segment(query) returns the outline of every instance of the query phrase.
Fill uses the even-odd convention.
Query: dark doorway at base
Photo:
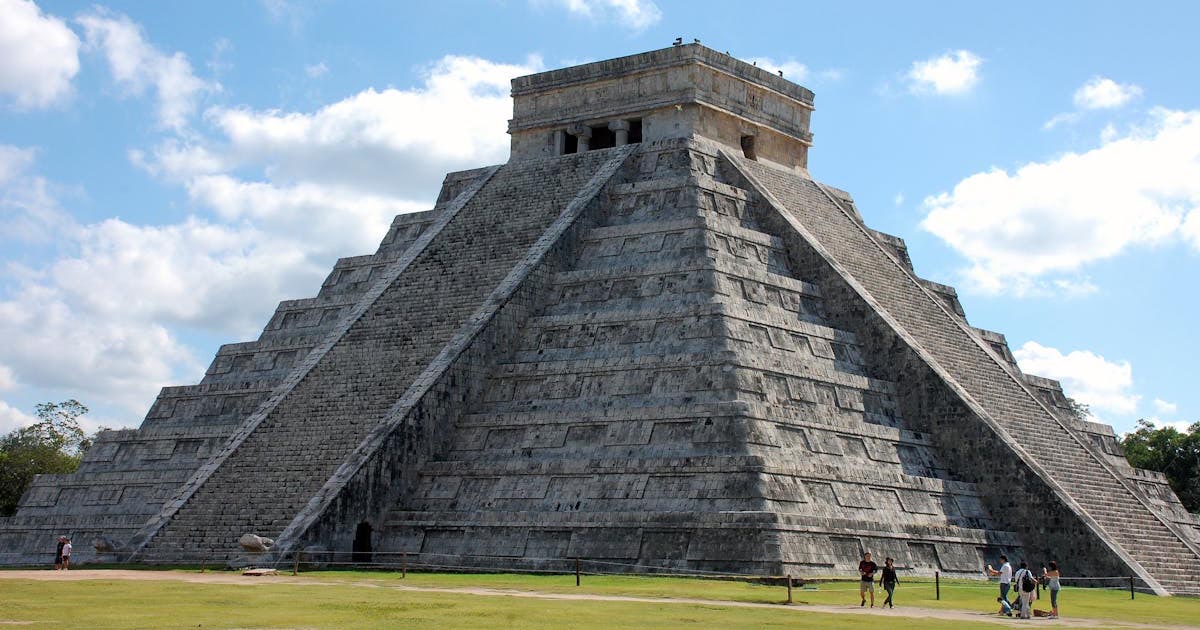
[[[355,537],[352,544],[352,561],[357,564],[368,563],[372,562],[372,528],[370,524],[366,522],[362,522],[357,525]]]

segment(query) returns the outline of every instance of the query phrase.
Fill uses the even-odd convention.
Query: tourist
[[[71,551],[72,553],[72,545],[70,539],[66,537],[63,538],[65,542],[62,548],[62,570],[69,570]]]
[[[1012,607],[1006,599],[1002,597],[997,597],[996,601],[1000,604],[999,614],[1004,615],[1010,617],[1012,616]]]
[[[66,543],[66,536],[59,536],[57,540],[56,553],[54,564],[54,570],[61,570],[63,559],[63,549]]]
[[[1058,595],[1061,588],[1061,584],[1060,580],[1061,576],[1057,563],[1052,560],[1049,564],[1049,571],[1043,566],[1043,578],[1046,582],[1050,592],[1052,609],[1051,614],[1051,618],[1057,618],[1059,614],[1058,611]]]
[[[1018,591],[1019,613],[1020,618],[1027,619],[1031,618],[1031,614],[1033,602],[1037,594],[1037,580],[1031,571],[1027,568],[1027,562],[1020,562],[1020,569],[1013,575],[1013,580],[1017,586]]]
[[[859,565],[860,579],[860,607],[865,606],[868,592],[869,593],[872,608],[875,604],[874,575],[879,566],[871,560],[871,552],[865,552],[862,560]]]
[[[1001,554],[1000,558],[1002,565],[999,570],[994,569],[991,565],[987,565],[987,572],[989,576],[999,576],[1000,597],[1007,602],[1013,574],[1013,570],[1006,556]]]
[[[882,570],[882,574],[880,580],[881,585],[887,593],[887,597],[884,603],[884,605],[890,608],[894,608],[893,599],[895,587],[898,581],[893,558],[887,557],[885,560],[885,565]]]

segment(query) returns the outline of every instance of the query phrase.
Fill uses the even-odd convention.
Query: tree
[[[15,514],[20,498],[28,488],[36,474],[64,474],[74,472],[92,442],[79,425],[79,418],[90,410],[78,401],[72,399],[59,403],[43,403],[36,407],[37,422],[30,426],[17,429],[0,438],[0,516],[10,516]]]
[[[1200,512],[1200,422],[1193,423],[1185,433],[1170,426],[1156,427],[1153,423],[1143,419],[1138,421],[1138,429],[1122,437],[1121,444],[1128,460],[1133,467],[1162,472],[1186,509],[1192,512]]]
[[[1089,405],[1080,402],[1068,396],[1065,396],[1070,415],[1077,420],[1084,421],[1088,420],[1090,418],[1091,414]]]

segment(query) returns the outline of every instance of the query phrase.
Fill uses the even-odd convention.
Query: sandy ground
[[[108,580],[153,581],[173,580],[192,583],[227,584],[250,586],[269,584],[332,585],[368,588],[384,588],[403,591],[559,600],[579,600],[715,606],[735,608],[766,608],[791,610],[798,613],[811,612],[925,619],[936,619],[993,623],[1003,626],[1024,626],[1078,628],[1148,629],[1166,630],[1172,628],[1195,630],[1195,626],[1172,626],[1092,619],[1045,619],[1023,620],[979,612],[908,607],[892,609],[864,608],[857,606],[801,605],[789,606],[774,604],[683,598],[657,598],[579,593],[579,594],[484,588],[425,587],[404,586],[393,582],[345,581],[321,581],[283,574],[267,576],[245,576],[235,572],[190,573],[163,571],[107,569],[101,570],[80,569],[67,571],[33,570],[0,571],[0,580],[73,581],[97,579]],[[17,625],[13,622],[0,620],[0,625]]]

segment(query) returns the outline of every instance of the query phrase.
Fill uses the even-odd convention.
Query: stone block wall
[[[822,286],[845,325],[855,327],[873,364],[896,375],[902,394],[900,408],[941,440],[955,470],[988,490],[984,497],[994,517],[1019,533],[1028,553],[1042,559],[1078,557],[1080,573],[1133,572],[1158,591],[1190,592],[1199,590],[1185,567],[1198,555],[1180,527],[1154,510],[1146,498],[1040,399],[1027,381],[936,295],[920,282],[863,227],[858,216],[810,180],[730,156],[730,165],[750,180],[754,188],[771,199],[782,224],[792,227],[789,249],[801,267],[828,279]]]

